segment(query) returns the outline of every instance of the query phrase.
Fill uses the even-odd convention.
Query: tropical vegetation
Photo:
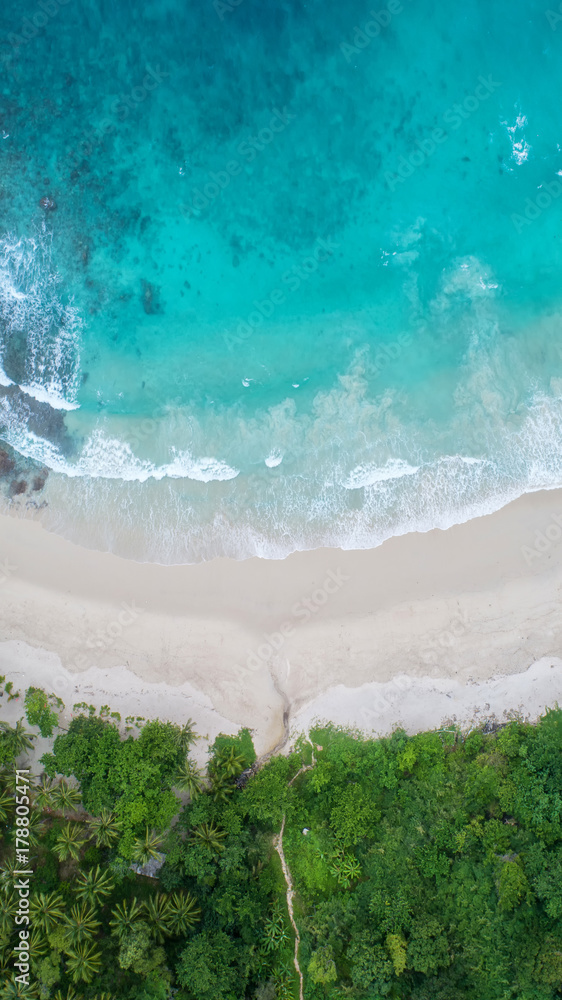
[[[33,752],[35,736],[22,725],[0,724],[0,996],[52,1000],[298,1000],[301,974],[304,1000],[551,1000],[562,997],[562,711],[548,711],[536,726],[516,720],[460,732],[456,727],[410,736],[400,730],[381,740],[332,727],[318,728],[260,766],[248,730],[214,740],[204,770],[190,756],[196,737],[193,725],[154,721],[123,728],[116,719],[80,709],[32,771],[30,794],[32,822],[31,974],[29,987],[14,982],[16,835],[15,765],[22,767]],[[53,701],[33,691],[38,730]],[[282,856],[294,888],[290,919]],[[294,963],[296,929],[300,938],[297,970]]]

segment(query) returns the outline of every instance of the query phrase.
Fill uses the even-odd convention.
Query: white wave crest
[[[45,465],[51,470],[71,478],[83,477],[119,480],[125,482],[145,482],[150,479],[187,479],[205,483],[232,479],[239,475],[239,470],[233,468],[221,460],[211,457],[196,458],[187,451],[172,450],[173,456],[170,462],[160,465],[156,465],[135,455],[128,443],[105,436],[101,430],[96,430],[86,441],[80,454],[75,461],[68,460],[56,446],[21,426],[21,421],[13,419],[5,434],[5,439],[22,455]],[[3,410],[10,411],[7,405],[3,400]]]
[[[10,236],[0,237],[0,352],[1,384],[5,386],[15,382],[29,395],[58,409],[72,409],[77,407],[76,397],[80,383],[80,347],[82,324],[78,311],[71,302],[64,304],[58,290],[60,279],[52,265],[50,239],[45,233],[36,238],[20,239]],[[17,344],[17,357],[11,357],[10,375],[5,372],[7,353],[10,342]]]
[[[391,459],[382,467],[375,464],[363,464],[356,466],[342,484],[347,489],[356,489],[386,481],[412,475],[419,471],[420,466],[412,466],[400,459]]]

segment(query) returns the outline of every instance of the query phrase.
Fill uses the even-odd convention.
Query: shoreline
[[[294,554],[281,561],[218,559],[198,565],[170,566],[134,562],[81,547],[48,532],[36,521],[0,516],[0,673],[17,677],[16,687],[35,683],[59,695],[68,706],[79,701],[106,703],[123,714],[148,714],[153,703],[161,717],[191,716],[202,736],[247,726],[254,731],[258,755],[277,743],[283,731],[283,714],[288,711],[291,728],[308,725],[316,717],[383,732],[401,719],[433,720],[449,706],[464,720],[482,701],[498,719],[511,710],[536,714],[562,696],[562,610],[557,600],[562,584],[562,490],[528,493],[500,510],[445,530],[396,536],[374,550],[319,550]],[[122,712],[115,700],[126,699],[149,708]],[[408,678],[405,689],[396,685],[399,677]]]

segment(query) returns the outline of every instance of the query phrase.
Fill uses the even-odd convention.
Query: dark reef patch
[[[160,299],[160,289],[156,286],[143,279],[141,280],[142,290],[142,302],[145,313],[149,315],[162,314],[163,308]]]

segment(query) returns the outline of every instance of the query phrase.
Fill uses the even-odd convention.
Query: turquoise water
[[[370,548],[392,534],[443,527],[497,508],[526,491],[562,485],[562,244],[562,134],[558,113],[562,74],[562,24],[538,2],[435,4],[422,0],[376,4],[220,2],[61,0],[4,2],[0,15],[0,364],[0,437],[5,443],[4,503],[41,517],[47,527],[84,544],[158,562],[192,562],[220,555],[277,557],[321,545]]]

